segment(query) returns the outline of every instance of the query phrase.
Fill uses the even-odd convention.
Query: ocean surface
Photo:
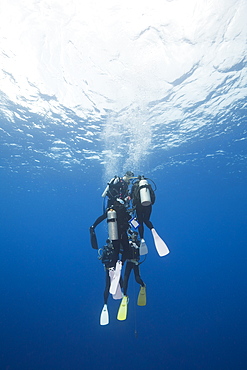
[[[0,3],[0,203],[0,370],[94,370],[103,369],[164,370],[245,370],[247,366],[247,216],[247,155],[246,88],[247,76],[246,59],[247,31],[246,20],[247,2],[240,0],[205,1],[144,1],[140,7],[128,1],[124,4],[118,1],[90,2],[55,0],[18,2],[11,0]],[[123,176],[127,169],[150,178],[157,186],[151,221],[170,249],[170,254],[159,258],[149,228],[144,230],[149,252],[145,261],[140,267],[142,277],[147,287],[147,306],[140,307],[136,305],[139,288],[131,274],[128,291],[129,300],[127,321],[120,322],[116,318],[120,302],[109,297],[108,304],[110,323],[104,327],[99,324],[105,281],[104,267],[90,244],[89,227],[103,211],[102,193],[108,181],[115,175]],[[99,246],[103,246],[107,237],[106,222],[96,228]]]

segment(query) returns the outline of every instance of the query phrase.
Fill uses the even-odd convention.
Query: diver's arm
[[[107,213],[102,214],[104,215],[99,216],[90,228],[94,228],[93,229],[104,220],[107,218]]]

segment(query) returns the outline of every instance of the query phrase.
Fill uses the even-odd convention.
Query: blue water
[[[191,153],[181,153],[177,148],[177,155],[185,155],[190,159],[187,164],[176,164],[152,171],[158,161],[154,154],[149,159],[148,167],[150,175],[157,185],[156,200],[151,218],[157,230],[170,248],[170,255],[160,258],[154,247],[149,230],[144,231],[149,250],[146,262],[141,265],[141,275],[147,286],[147,307],[137,307],[136,302],[139,289],[132,276],[129,285],[129,308],[127,321],[121,322],[116,320],[119,301],[109,300],[110,325],[99,326],[99,317],[103,304],[104,276],[103,266],[97,258],[97,252],[90,247],[88,228],[102,211],[102,165],[95,166],[85,173],[75,170],[66,172],[57,163],[57,173],[48,169],[39,174],[22,171],[14,173],[5,168],[1,170],[1,257],[1,342],[0,369],[122,369],[127,367],[133,369],[243,369],[247,367],[246,349],[246,314],[247,310],[246,283],[246,242],[247,236],[246,213],[246,168],[233,159],[243,153],[243,147],[232,149],[234,153],[230,159],[225,156],[209,157],[201,165],[193,164]],[[97,227],[98,243],[103,245],[106,235],[105,225]],[[215,138],[214,143],[205,141],[203,147],[206,153],[210,153],[210,147],[219,146]]]
[[[90,2],[89,10],[85,13],[84,2],[72,1],[57,2],[31,1],[23,7],[21,3],[8,1],[1,10],[0,101],[0,370],[164,370],[247,370],[247,364],[247,239],[246,54],[246,3],[240,0],[190,2],[185,6],[181,0],[143,4],[143,9],[133,3],[120,5]],[[145,228],[145,237],[149,252],[141,268],[141,275],[147,287],[147,306],[140,307],[136,305],[139,288],[131,275],[129,289],[128,320],[121,322],[116,319],[119,302],[109,297],[110,324],[101,327],[99,321],[103,300],[105,273],[96,251],[90,247],[89,227],[102,212],[103,204],[101,195],[107,181],[115,175],[123,175],[126,170],[151,178],[157,186],[151,221],[170,249],[170,254],[161,258],[156,252],[150,231]],[[99,246],[103,246],[107,236],[106,224],[102,223],[96,229]]]

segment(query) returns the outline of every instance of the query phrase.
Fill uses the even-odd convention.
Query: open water
[[[144,2],[142,12],[132,5],[105,6],[102,34],[96,31],[96,23],[88,23],[78,1],[72,1],[69,9],[67,2],[45,1],[32,1],[23,8],[11,1],[2,8],[1,17],[9,16],[13,23],[1,22],[4,33],[1,57],[5,63],[1,71],[1,96],[0,123],[1,145],[0,174],[0,277],[0,368],[6,370],[148,369],[194,370],[198,369],[243,370],[247,368],[247,286],[246,269],[247,257],[246,78],[246,1],[207,2],[202,0],[196,3],[192,1],[180,12],[174,5],[182,6],[181,1],[156,1],[153,7]],[[119,323],[116,318],[119,302],[109,298],[110,324],[104,327],[99,325],[99,317],[103,305],[104,269],[89,241],[89,227],[102,212],[103,201],[101,195],[107,181],[115,175],[123,175],[126,170],[148,177],[157,184],[156,199],[151,218],[156,229],[168,245],[171,254],[161,258],[156,252],[150,231],[145,228],[145,238],[150,252],[141,267],[141,275],[147,286],[147,305],[140,308],[136,304],[139,287],[131,276],[129,287],[128,320]],[[15,70],[15,62],[26,59],[26,45],[32,45],[31,52],[29,74],[25,63]],[[103,245],[107,236],[106,223],[96,229],[99,245]],[[92,16],[93,21],[101,19],[93,4],[86,14]],[[111,46],[110,51],[102,44],[103,34]],[[132,14],[131,18],[121,18],[123,14]],[[113,27],[116,31],[115,38],[111,37]],[[30,24],[35,32],[28,32]],[[19,27],[19,32],[10,32]]]

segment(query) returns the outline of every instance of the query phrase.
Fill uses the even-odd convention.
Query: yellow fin
[[[121,321],[126,320],[127,314],[128,298],[127,296],[123,296],[118,312],[117,319]]]
[[[145,306],[146,304],[146,286],[142,287],[141,286],[140,291],[138,296],[137,305],[140,306]]]

